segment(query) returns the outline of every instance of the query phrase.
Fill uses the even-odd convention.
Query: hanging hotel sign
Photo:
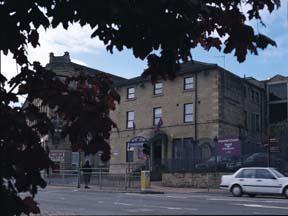
[[[49,158],[54,162],[64,162],[64,152],[50,152],[49,154]]]
[[[137,136],[133,138],[128,142],[127,148],[129,149],[133,147],[143,147],[143,146],[147,141],[147,139],[141,136]]]
[[[226,156],[240,156],[241,154],[241,142],[239,139],[239,138],[232,137],[230,138],[223,138],[218,140],[217,145],[217,155]]]

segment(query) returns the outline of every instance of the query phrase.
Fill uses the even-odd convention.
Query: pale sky
[[[135,58],[132,54],[131,50],[125,50],[121,52],[115,51],[112,55],[107,52],[102,42],[96,39],[89,39],[92,32],[88,26],[81,28],[79,24],[75,24],[66,31],[60,26],[55,29],[49,29],[45,32],[42,28],[40,32],[40,42],[41,46],[35,49],[29,47],[29,61],[40,61],[44,66],[48,63],[50,51],[57,55],[63,55],[65,51],[68,51],[73,62],[114,74],[126,78],[131,78],[140,75],[147,66],[146,62]],[[259,56],[248,55],[245,63],[238,63],[235,57],[231,54],[226,55],[213,49],[208,52],[199,47],[191,51],[195,61],[196,60],[211,63],[215,63],[224,68],[224,55],[225,57],[225,68],[241,77],[246,76],[251,76],[261,80],[272,77],[278,73],[288,77],[288,7],[287,0],[282,0],[282,7],[271,15],[267,12],[263,14],[263,20],[266,25],[266,28],[259,23],[253,22],[256,32],[264,33],[275,40],[278,46],[277,48],[269,46],[266,50],[259,50]],[[9,78],[16,74],[16,62],[9,56],[7,57],[2,55],[2,73]]]

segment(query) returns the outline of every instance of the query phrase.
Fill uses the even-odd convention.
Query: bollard
[[[141,183],[140,181],[141,185],[141,191],[144,191],[151,187],[150,178],[150,171],[141,171]]]

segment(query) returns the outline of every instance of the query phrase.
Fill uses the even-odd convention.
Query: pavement
[[[200,188],[180,187],[173,187],[163,186],[161,182],[162,181],[152,181],[151,183],[151,187],[146,189],[142,192],[141,189],[135,188],[128,188],[125,190],[124,188],[110,187],[100,187],[96,185],[89,185],[89,189],[85,189],[83,185],[79,188],[74,187],[70,186],[56,186],[48,185],[48,188],[54,189],[58,188],[70,190],[73,188],[73,190],[81,191],[94,192],[101,192],[122,193],[137,193],[154,194],[175,193],[182,193],[186,194],[193,193],[212,193],[221,194],[226,193],[228,192],[217,188]]]
[[[112,215],[203,215],[262,215],[266,214],[273,215],[287,215],[288,209],[288,200],[282,197],[258,196],[251,198],[246,195],[242,197],[233,197],[229,192],[221,193],[221,191],[208,191],[207,189],[175,188],[163,187],[152,182],[152,191],[159,192],[161,189],[166,191],[162,194],[145,194],[137,192],[121,192],[113,190],[105,192],[91,187],[90,189],[66,187],[49,187],[43,190],[40,190],[36,197],[36,202],[38,202],[41,210],[41,216],[73,216]]]

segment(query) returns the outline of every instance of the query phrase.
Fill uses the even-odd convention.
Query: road
[[[122,215],[188,215],[215,214],[219,215],[238,214],[248,214],[263,215],[268,214],[273,215],[277,214],[288,215],[288,199],[277,197],[260,197],[251,198],[244,196],[239,198],[233,197],[228,193],[215,194],[203,193],[175,193],[153,194],[127,193],[85,191],[71,188],[49,188],[38,192],[36,197],[42,212],[46,215]]]

